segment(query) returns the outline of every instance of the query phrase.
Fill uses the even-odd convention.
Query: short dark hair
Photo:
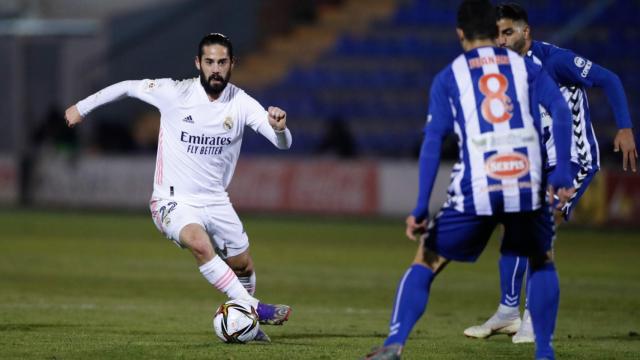
[[[219,33],[210,33],[202,38],[199,44],[198,49],[198,58],[201,58],[203,54],[203,47],[206,46],[217,44],[221,45],[227,48],[230,58],[233,62],[234,58],[233,53],[233,46],[229,38],[223,34]]]
[[[464,35],[467,40],[486,39],[495,39],[498,35],[498,31],[496,13],[496,8],[487,0],[465,0],[459,7],[457,15],[457,27],[463,31]]]
[[[505,18],[514,21],[523,21],[528,25],[528,16],[526,10],[520,5],[516,3],[503,3],[497,6],[497,21]]]

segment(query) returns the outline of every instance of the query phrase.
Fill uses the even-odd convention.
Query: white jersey
[[[291,144],[291,135],[288,129],[283,132],[275,132],[269,123],[267,111],[254,99],[239,88],[229,83],[216,101],[210,101],[198,78],[179,81],[169,79],[125,81],[110,86],[77,103],[80,114],[84,116],[97,107],[125,96],[135,97],[154,106],[159,109],[161,117],[154,182],[153,197],[167,199],[171,198],[195,206],[226,204],[230,202],[226,189],[230,182],[239,156],[245,125],[264,136],[280,149],[288,149]]]

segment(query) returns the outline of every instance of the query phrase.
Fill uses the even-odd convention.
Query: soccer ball
[[[244,301],[238,300],[230,300],[219,306],[213,318],[213,325],[215,333],[219,339],[226,343],[245,343],[254,339],[259,329],[258,316],[255,308]]]

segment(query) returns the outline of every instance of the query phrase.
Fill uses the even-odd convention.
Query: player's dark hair
[[[496,8],[487,0],[464,0],[458,9],[457,18],[457,27],[463,31],[464,35],[467,40],[494,39],[498,36],[498,31],[496,13]]]
[[[505,19],[509,19],[513,21],[523,21],[528,25],[528,15],[525,9],[520,5],[516,3],[503,3],[497,6],[497,20]]]
[[[230,58],[233,62],[234,58],[233,53],[233,46],[229,38],[223,34],[219,33],[210,33],[202,38],[199,44],[198,51],[198,58],[201,58],[203,54],[203,50],[204,46],[207,46],[217,44],[221,45],[227,48]]]

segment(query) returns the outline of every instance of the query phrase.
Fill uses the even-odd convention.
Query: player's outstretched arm
[[[626,171],[630,167],[633,172],[637,172],[637,167],[638,155],[633,133],[632,128],[622,128],[624,129],[619,129],[614,139],[614,152],[622,152],[623,160],[623,170]]]
[[[159,100],[167,97],[167,89],[172,82],[167,79],[159,80],[129,80],[120,82],[109,86],[91,95],[65,110],[65,118],[68,126],[72,127],[81,122],[85,116],[96,108],[103,105],[120,99],[128,96],[135,97],[159,108]]]
[[[81,122],[83,119],[83,117],[78,110],[76,105],[73,105],[66,109],[65,114],[65,120],[68,127],[73,127],[77,124]]]
[[[637,152],[635,142],[633,137],[632,124],[625,92],[619,76],[612,71],[593,62],[585,59],[566,49],[562,49],[550,60],[550,66],[563,82],[573,83],[586,87],[599,87],[603,89],[609,103],[619,130],[614,140],[614,152],[622,152],[623,160],[623,171],[631,167],[632,171],[636,172]]]

